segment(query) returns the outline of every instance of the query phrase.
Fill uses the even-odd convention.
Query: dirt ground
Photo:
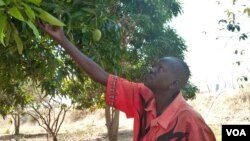
[[[197,94],[196,99],[188,101],[195,109],[201,113],[205,120],[213,130],[216,135],[217,140],[220,141],[221,135],[221,124],[250,124],[250,85],[246,89],[230,91],[225,91],[214,93],[209,93]],[[58,137],[59,141],[107,141],[107,130],[105,124],[105,120],[104,109],[100,109],[93,112],[85,111],[70,111],[67,115],[65,120],[61,127],[59,136]],[[21,121],[22,123],[20,129],[22,135],[24,135],[19,139],[22,141],[47,141],[45,130],[42,128],[30,118],[26,116],[27,117],[22,117]],[[120,113],[120,120],[118,140],[121,141],[132,141],[132,135],[133,119],[127,119],[123,113]],[[10,122],[10,117],[8,117],[4,120],[0,118],[0,140],[8,141],[13,140],[11,135],[14,131],[13,126]]]

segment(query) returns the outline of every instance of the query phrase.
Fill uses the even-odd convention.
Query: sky
[[[202,91],[211,91],[238,88],[237,78],[243,74],[246,76],[250,76],[250,58],[247,56],[250,56],[250,41],[243,41],[239,42],[238,36],[234,36],[239,33],[231,33],[226,30],[219,30],[223,28],[223,24],[218,24],[219,19],[227,19],[225,12],[226,9],[229,8],[236,11],[243,8],[240,6],[234,6],[230,4],[231,0],[222,0],[218,1],[214,0],[179,0],[182,4],[183,9],[183,13],[177,17],[173,19],[170,24],[185,41],[188,49],[185,56],[185,60],[188,64],[192,73],[190,80],[193,83]],[[239,21],[243,21],[240,26],[242,31],[247,31],[250,23],[250,18],[239,19],[242,17],[237,17]],[[236,48],[242,48],[246,50],[244,56],[240,55],[235,55],[234,52]],[[240,67],[233,63],[238,60],[242,60]],[[248,6],[250,6],[250,1],[247,1]]]

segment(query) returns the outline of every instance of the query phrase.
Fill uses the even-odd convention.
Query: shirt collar
[[[145,110],[148,112],[151,112],[154,119],[149,123],[147,123],[147,128],[150,124],[152,126],[156,124],[157,123],[161,125],[162,127],[166,129],[168,126],[169,122],[173,121],[171,120],[179,110],[181,105],[182,105],[184,101],[185,103],[185,99],[183,97],[181,92],[180,92],[167,108],[164,111],[160,116],[156,117],[156,104],[155,99],[152,99],[151,101]]]

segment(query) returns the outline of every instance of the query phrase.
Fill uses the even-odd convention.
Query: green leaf
[[[89,13],[95,14],[95,9],[89,8],[83,8],[81,9]]]
[[[40,6],[40,5],[42,1],[43,0],[24,0],[27,2],[32,3],[38,6]]]
[[[28,17],[31,21],[34,21],[35,19],[35,14],[31,7],[29,5],[22,3],[23,4],[25,8],[25,12]]]
[[[218,23],[220,24],[221,23],[227,23],[227,20],[223,19],[222,19],[221,20],[220,19]]]
[[[233,2],[233,5],[235,5],[236,0],[231,1]]]
[[[21,13],[17,7],[13,7],[9,9],[8,12],[10,15],[21,21],[24,21],[24,19]]]
[[[11,38],[12,32],[12,28],[11,28],[9,23],[7,21],[6,25],[6,29],[8,29],[6,33],[5,42],[7,47],[9,45],[10,41],[14,40]]]
[[[239,25],[235,25],[235,27],[239,33],[240,30],[240,26]]]
[[[38,30],[34,24],[29,20],[25,23],[27,23],[29,27],[33,30],[33,32],[37,39],[38,37],[39,39],[39,34]]]
[[[236,63],[239,67],[241,63],[240,61],[236,61]]]
[[[11,1],[12,0],[3,0],[5,1],[5,5],[9,5]]]
[[[4,6],[5,4],[3,0],[0,0],[0,6]]]
[[[243,13],[248,15],[249,17],[250,15],[250,8],[245,8],[243,12]]]
[[[39,14],[40,12],[39,16],[41,19],[53,25],[58,26],[65,26],[65,24],[52,15],[45,11],[40,8],[38,8]]]
[[[14,32],[13,37],[14,35],[14,39],[16,43],[19,55],[20,54],[22,54],[23,50],[23,43],[19,35],[19,33],[15,26],[15,25],[12,24],[12,27]]]
[[[238,54],[238,50],[234,50],[236,51],[233,53]]]
[[[248,81],[248,78],[246,76],[242,76],[244,77],[244,81]]]
[[[4,38],[5,36],[4,31],[6,23],[7,17],[5,14],[0,13],[0,41],[5,47]]]
[[[248,37],[244,32],[241,36],[240,34],[239,40],[244,40],[248,38]]]

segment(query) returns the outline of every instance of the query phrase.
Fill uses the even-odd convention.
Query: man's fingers
[[[38,22],[37,22],[39,27],[44,30],[49,30],[51,27],[52,26],[47,23],[39,19]]]
[[[56,38],[56,34],[60,34],[62,32],[63,34],[63,30],[62,27],[54,26],[39,19],[37,22],[37,24],[41,30],[42,30],[53,38]]]
[[[42,29],[45,29],[45,23],[43,22],[39,19],[37,22],[38,26]]]

